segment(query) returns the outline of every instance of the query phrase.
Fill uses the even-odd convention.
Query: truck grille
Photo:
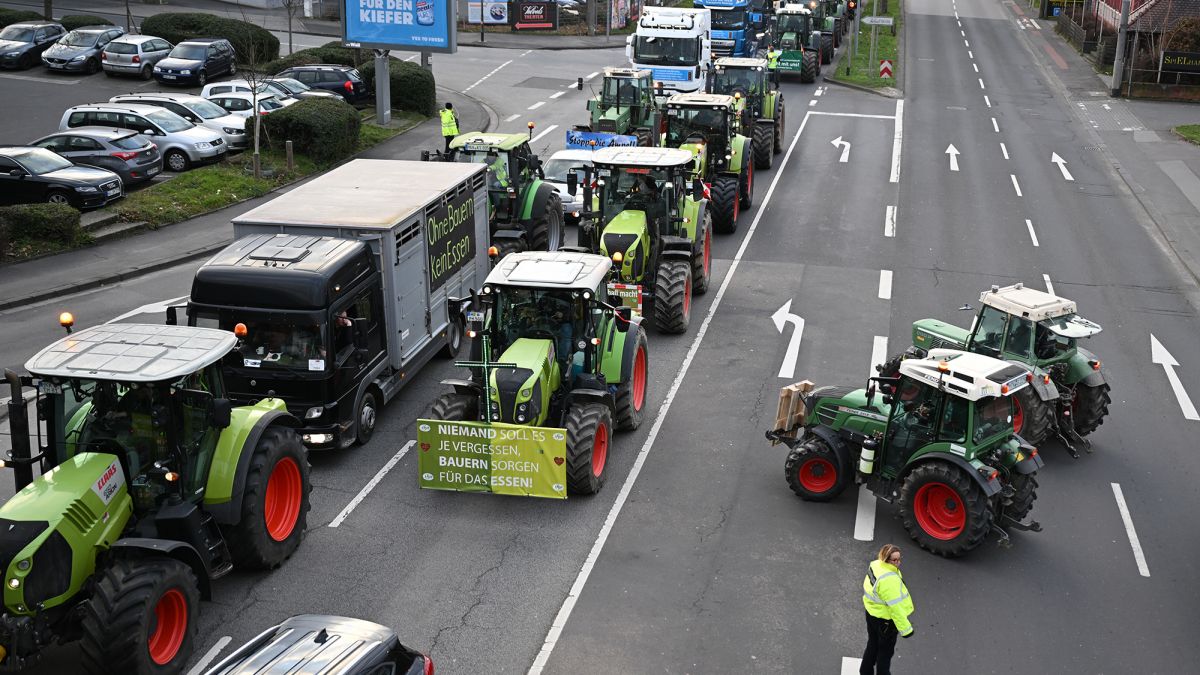
[[[105,191],[115,189],[120,185],[119,180],[115,180],[104,183],[100,186],[100,189]]]
[[[599,121],[598,130],[602,132],[616,133],[617,129],[615,120],[607,119]]]
[[[711,40],[711,50],[715,56],[727,56],[732,54],[737,42],[730,40]]]

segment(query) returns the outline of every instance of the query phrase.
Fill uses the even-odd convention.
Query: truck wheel
[[[702,225],[702,230],[696,240],[694,246],[692,267],[693,295],[702,295],[707,291],[710,280],[711,258],[712,222],[710,213],[705,209]]]
[[[989,531],[994,516],[979,484],[958,467],[939,461],[935,461],[915,467],[905,479],[901,489],[900,502],[900,513],[904,526],[914,540],[923,548],[944,557],[958,557],[979,546]]]
[[[813,83],[819,73],[819,65],[817,56],[813,51],[807,50],[802,53],[800,76],[801,83]]]
[[[448,393],[438,397],[433,404],[429,419],[447,421],[473,421],[478,419],[477,409],[478,401],[477,397],[455,393]]]
[[[241,519],[229,536],[230,551],[237,566],[256,569],[270,569],[278,566],[295,551],[304,535],[311,488],[307,452],[296,432],[288,427],[274,426],[264,431],[251,458],[242,500]]]
[[[692,285],[691,266],[687,261],[671,259],[661,262],[657,269],[654,292],[653,307],[656,328],[662,333],[685,333],[690,322]]]
[[[1013,397],[1013,420],[1014,432],[1027,442],[1033,445],[1039,445],[1049,437],[1054,423],[1055,412],[1053,403],[1042,401],[1031,385],[1017,392]]]
[[[649,129],[642,128],[634,130],[637,138],[637,142],[638,146],[648,147],[653,146],[653,135]]]
[[[829,446],[818,437],[811,437],[798,447],[790,451],[785,463],[785,474],[788,485],[795,494],[807,501],[827,502],[833,500],[843,492],[849,480],[849,472]]]
[[[568,489],[571,494],[595,494],[600,490],[606,477],[607,456],[613,423],[612,414],[607,406],[597,403],[573,404],[568,413],[566,422],[567,438],[567,477]]]
[[[820,41],[820,60],[822,65],[831,63],[834,51],[833,36],[829,34],[822,34]]]
[[[739,178],[734,176],[723,175],[717,176],[711,187],[710,191],[712,198],[709,205],[713,212],[712,219],[715,231],[724,234],[730,234],[736,231],[739,211],[738,204],[738,192]]]
[[[1110,388],[1106,382],[1094,387],[1080,383],[1075,390],[1075,395],[1072,401],[1072,413],[1074,417],[1075,429],[1081,436],[1089,434],[1101,425],[1108,413],[1108,406],[1111,401],[1109,392]]]
[[[754,161],[746,161],[741,174],[739,177],[740,182],[739,189],[739,204],[742,209],[752,208],[753,202]],[[752,142],[748,153],[752,158],[755,149]]]
[[[775,115],[776,123],[774,126],[773,151],[774,155],[783,153],[784,137],[786,132],[785,117],[785,106],[782,100],[782,94],[780,98]]]
[[[372,437],[377,421],[381,400],[377,392],[369,387],[363,394],[358,407],[356,419],[356,444],[365,445]]]
[[[615,422],[617,430],[633,430],[639,427],[644,418],[644,409],[648,379],[648,347],[645,331],[639,327],[635,347],[636,351],[633,361],[633,368],[626,380],[619,385],[616,394],[616,409]]]
[[[753,135],[754,167],[760,170],[770,170],[773,165],[773,145],[775,133],[773,125],[758,124],[754,126]]]
[[[559,195],[555,192],[548,197],[544,210],[538,218],[527,225],[526,236],[531,250],[540,251],[556,251],[561,247],[564,224],[564,215]]]
[[[177,560],[162,556],[128,559],[117,558],[100,576],[90,601],[84,604],[81,644],[84,670],[91,674],[124,673],[135,675],[182,672],[192,652],[200,601],[196,578],[191,568]]]
[[[1038,485],[1035,475],[1031,474],[1027,475],[1015,474],[1011,481],[1015,493],[1005,506],[1006,514],[1016,520],[1021,521],[1029,514],[1037,497],[1036,492]]]

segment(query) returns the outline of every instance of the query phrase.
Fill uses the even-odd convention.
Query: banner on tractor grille
[[[559,26],[558,4],[551,0],[516,0],[512,5],[510,16],[513,30],[517,31],[530,30],[557,30]]]
[[[604,132],[595,132],[568,130],[566,134],[566,149],[575,149],[596,150],[607,147],[634,147],[638,145],[638,137],[631,135],[620,135]]]
[[[443,421],[420,419],[418,423],[419,481],[420,488],[466,492],[484,492],[510,495],[566,499],[566,430],[558,428],[548,428],[498,423]]]
[[[628,284],[609,282],[607,286],[610,302],[614,302],[621,306],[626,306],[630,307],[639,314],[643,314],[642,303],[643,305],[642,286],[637,284]]]

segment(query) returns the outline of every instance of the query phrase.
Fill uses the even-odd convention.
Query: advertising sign
[[[454,53],[457,47],[456,38],[457,0],[345,0],[343,19],[343,41],[348,47],[426,51],[444,53]]]
[[[607,147],[633,147],[638,145],[638,140],[636,136],[628,135],[619,135],[603,132],[593,132],[570,130],[566,131],[566,149],[579,149],[594,150]]]
[[[625,284],[613,282],[609,282],[607,286],[610,302],[615,302],[620,306],[626,306],[631,308],[638,313],[642,315],[642,286],[637,284]]]
[[[513,29],[517,31],[526,30],[558,30],[558,4],[552,1],[540,0],[518,0],[512,3],[513,7],[511,18]]]
[[[1164,51],[1162,57],[1160,64],[1160,70],[1171,72],[1200,73],[1200,52]]]
[[[465,492],[478,492],[562,499],[566,499],[566,433],[564,429],[534,427],[501,423],[453,422],[418,419],[419,484],[421,488]]]
[[[442,202],[435,212],[427,216],[426,235],[428,243],[430,291],[440,288],[451,275],[461,269],[475,257],[474,231],[475,227],[474,194],[471,190],[464,190]]]
[[[483,22],[488,25],[508,25],[509,21],[508,5],[507,1],[484,0],[484,2],[468,2],[468,23],[476,25],[480,24],[480,17],[481,3],[484,12]]]

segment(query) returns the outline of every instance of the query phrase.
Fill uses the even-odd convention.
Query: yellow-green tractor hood
[[[491,373],[491,392],[493,420],[519,424],[541,425],[548,411],[550,395],[558,389],[561,378],[560,366],[554,355],[557,348],[552,340],[540,338],[519,338],[503,352],[497,362],[515,364],[517,368],[498,368]]]
[[[648,255],[647,220],[645,212],[640,210],[625,210],[618,213],[604,228],[601,238],[601,253],[611,259],[614,253],[619,251],[622,255],[622,260],[619,266],[614,262],[613,270],[622,282],[640,282],[645,270],[644,259]]]

